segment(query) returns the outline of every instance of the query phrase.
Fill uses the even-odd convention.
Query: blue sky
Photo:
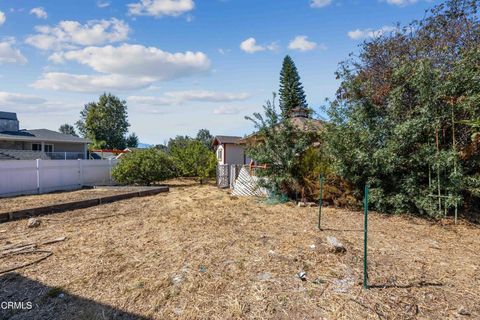
[[[404,24],[423,17],[424,11],[440,1],[409,0],[120,0],[22,0],[0,0],[0,110],[17,112],[23,129],[46,128],[56,130],[62,123],[75,123],[84,104],[95,100],[102,92],[110,92],[126,100],[129,108],[130,132],[136,132],[142,142],[156,144],[176,135],[194,135],[200,128],[206,128],[216,135],[245,135],[253,130],[244,116],[260,110],[262,105],[278,87],[279,72],[283,58],[287,53],[293,57],[302,78],[309,106],[317,110],[326,98],[333,96],[338,85],[334,75],[339,62],[358,50],[358,45],[365,39],[391,30],[397,22]]]

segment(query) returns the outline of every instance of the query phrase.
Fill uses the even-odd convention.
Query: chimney
[[[310,110],[306,108],[302,107],[295,107],[297,108],[293,108],[290,112],[291,118],[309,118],[310,116]]]
[[[0,132],[8,131],[11,132],[15,132],[19,131],[19,121],[18,121],[16,113],[6,112],[4,112],[0,111]]]

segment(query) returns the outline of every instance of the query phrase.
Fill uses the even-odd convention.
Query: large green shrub
[[[478,17],[479,0],[449,0],[433,9],[428,17],[394,33],[366,41],[361,47],[359,55],[341,64],[336,76],[342,81],[335,100],[327,110],[331,121],[329,138],[330,148],[336,160],[336,170],[342,177],[355,184],[359,199],[365,182],[371,185],[371,202],[376,209],[385,212],[417,212],[437,217],[457,205],[469,210],[475,207],[474,190],[478,190],[480,183],[478,175],[480,168],[479,154],[472,139],[473,128],[463,123],[480,117],[480,49],[480,23]]]
[[[200,141],[192,139],[188,139],[179,144],[173,144],[169,151],[172,157],[178,171],[177,172],[180,176],[189,177],[197,177],[202,184],[207,178],[214,176],[217,161],[213,151]]]
[[[161,151],[154,148],[136,151],[126,154],[115,167],[112,172],[112,176],[116,182],[124,184],[133,184],[150,185],[153,183],[174,177],[175,173],[174,163],[169,155]]]

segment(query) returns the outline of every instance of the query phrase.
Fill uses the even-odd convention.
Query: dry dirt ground
[[[13,211],[44,206],[68,202],[80,200],[84,200],[107,196],[120,194],[136,190],[139,188],[129,187],[99,187],[92,189],[84,189],[67,192],[56,192],[38,195],[33,195],[4,198],[0,198],[0,213]]]
[[[142,198],[135,198],[110,204],[43,217],[40,227],[27,229],[25,220],[0,224],[0,270],[30,262],[52,253],[49,257],[30,266],[0,275],[0,301],[33,302],[31,310],[0,309],[0,319],[236,319],[480,319],[480,228],[463,223],[454,227],[450,222],[435,223],[415,218],[371,214],[369,225],[369,273],[372,289],[362,289],[363,217],[362,213],[330,208],[323,209],[323,231],[317,231],[317,208],[299,208],[288,204],[270,205],[252,198],[237,198],[210,185],[185,185],[179,184],[168,193]],[[346,246],[346,253],[330,253],[326,244],[326,236],[334,236]],[[5,254],[5,249],[31,243],[38,243],[35,250],[21,254]],[[43,241],[66,237],[65,241],[41,245]],[[303,282],[296,274],[306,271],[306,278]]]

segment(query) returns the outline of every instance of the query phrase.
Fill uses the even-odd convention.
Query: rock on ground
[[[35,218],[32,218],[28,219],[27,223],[27,227],[30,228],[34,228],[40,226],[41,222],[39,219]]]
[[[342,253],[346,251],[346,249],[342,243],[336,238],[332,236],[327,236],[327,243],[331,252],[338,253]]]

